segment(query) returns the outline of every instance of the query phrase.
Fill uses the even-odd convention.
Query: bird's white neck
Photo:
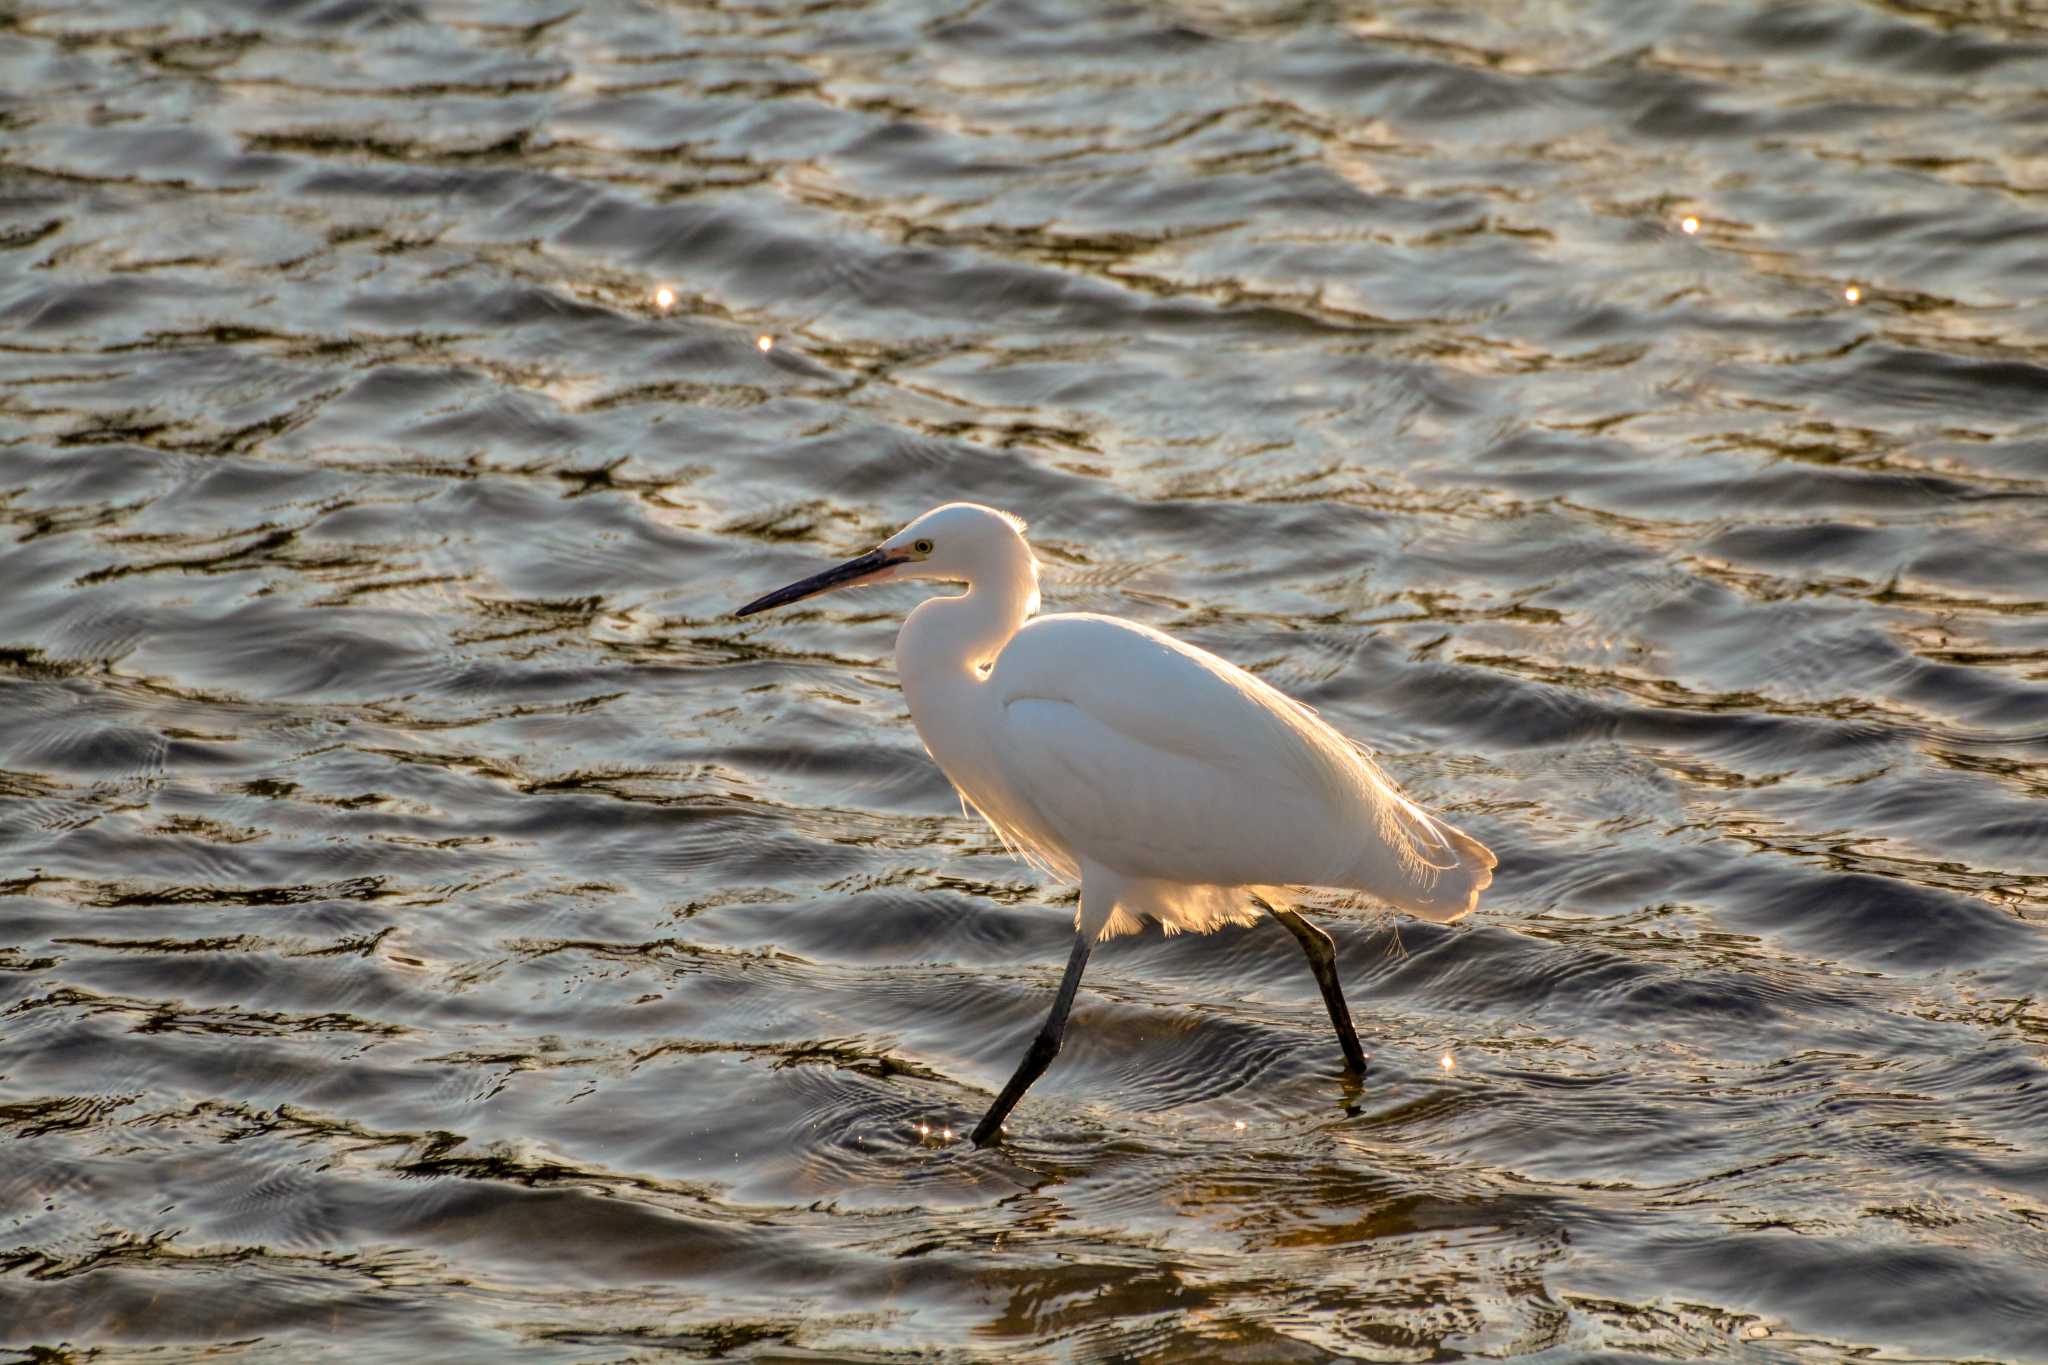
[[[925,600],[911,612],[897,638],[897,670],[911,718],[928,753],[967,799],[984,811],[1007,809],[1011,804],[999,786],[989,786],[999,773],[987,751],[995,698],[985,679],[1000,653],[1038,606],[1036,562],[1020,537],[1007,553],[989,555],[988,562],[965,567],[966,593]]]
[[[918,703],[917,693],[929,687],[947,688],[980,682],[1005,644],[1037,608],[1039,601],[1035,565],[1027,560],[1022,565],[1006,566],[1009,571],[976,576],[965,594],[928,599],[912,611],[899,634],[897,649],[898,670],[914,713]]]
[[[998,576],[971,582],[966,594],[928,599],[913,610],[898,635],[897,672],[911,717],[926,750],[964,796],[982,810],[1007,808],[1001,792],[988,787],[996,770],[987,751],[993,711],[1000,709],[986,678],[999,653],[1036,608],[1038,599],[1034,573],[1022,578]]]

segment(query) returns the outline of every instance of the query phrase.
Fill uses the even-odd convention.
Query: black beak
[[[767,594],[737,609],[733,614],[737,617],[744,617],[790,603],[813,595],[856,584],[863,578],[906,560],[908,556],[877,549],[840,565]]]

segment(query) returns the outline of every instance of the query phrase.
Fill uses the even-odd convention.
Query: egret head
[[[1036,603],[1036,561],[1023,537],[1024,522],[1006,512],[973,503],[949,503],[927,512],[865,554],[752,601],[733,614],[743,617],[828,591],[906,579],[960,582],[970,585],[1003,581],[1024,585]]]

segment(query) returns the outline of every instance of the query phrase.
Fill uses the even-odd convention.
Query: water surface
[[[211,3],[28,0],[0,15],[0,1348],[28,1360],[858,1360],[2048,1359],[2048,21],[1991,2],[1638,5]],[[1398,778],[1498,851],[1499,878],[1476,916],[1446,929],[1323,901],[1374,1073],[1347,1086],[1311,977],[1278,927],[1113,941],[1091,963],[1065,1052],[988,1153],[961,1141],[1040,1021],[1064,959],[1073,901],[1004,857],[918,748],[890,664],[905,587],[734,622],[729,609],[961,496],[1028,516],[1053,606],[1139,618],[1252,667],[1379,751]]]

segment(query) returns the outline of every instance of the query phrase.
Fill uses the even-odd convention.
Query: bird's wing
[[[1030,622],[1004,648],[989,683],[1002,707],[1002,722],[993,738],[1012,783],[1074,849],[1131,875],[1220,885],[1297,884],[1356,887],[1435,919],[1463,913],[1490,876],[1491,858],[1481,846],[1404,799],[1367,757],[1309,710],[1237,667],[1137,624],[1092,615],[1059,615]]]

